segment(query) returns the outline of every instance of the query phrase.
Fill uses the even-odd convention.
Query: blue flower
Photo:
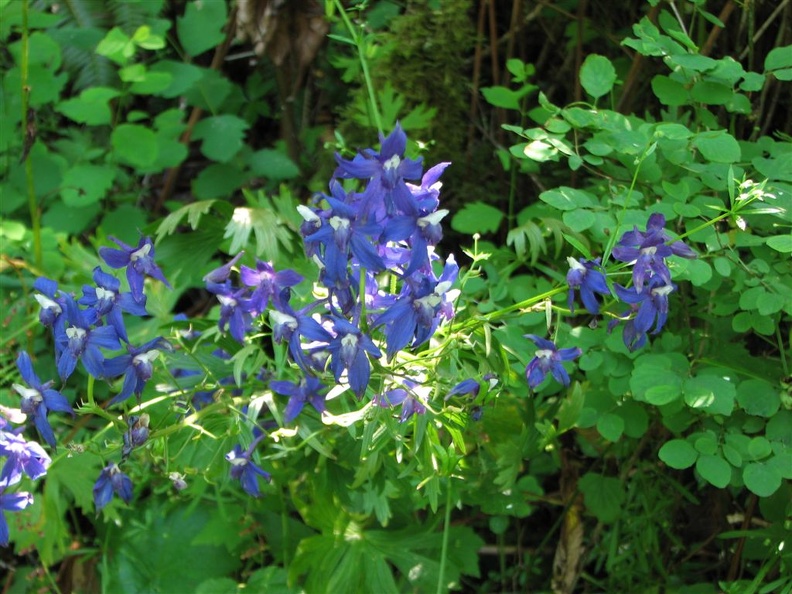
[[[120,346],[118,334],[113,326],[104,326],[92,327],[97,321],[98,314],[95,309],[80,310],[77,304],[71,296],[66,296],[65,303],[66,331],[56,336],[56,350],[57,366],[60,378],[64,381],[73,373],[78,360],[82,360],[87,372],[95,378],[102,377],[104,357],[100,349],[119,350]]]
[[[411,191],[407,186],[405,180],[416,180],[421,177],[422,159],[413,160],[404,158],[406,148],[407,138],[398,122],[392,133],[386,138],[381,138],[381,150],[379,154],[371,149],[357,155],[351,160],[345,160],[336,154],[337,167],[335,177],[369,180],[366,190],[361,198],[364,204],[364,215],[368,217],[371,212],[374,216],[374,220],[381,220],[386,212],[390,216],[398,211],[404,214],[414,213],[418,208]]]
[[[105,361],[103,367],[103,375],[109,378],[124,375],[124,381],[121,391],[108,404],[113,405],[123,401],[130,397],[134,393],[139,399],[146,384],[153,374],[153,367],[152,363],[160,354],[161,350],[171,350],[171,346],[160,336],[139,347],[127,346],[128,353]]]
[[[113,496],[113,494],[117,494],[125,503],[130,503],[133,496],[133,485],[129,476],[122,472],[116,463],[109,463],[101,472],[93,488],[93,496],[95,507],[97,514],[109,503]]]
[[[57,391],[52,389],[52,381],[42,384],[39,378],[34,371],[28,353],[23,351],[19,355],[16,363],[23,380],[28,384],[27,388],[18,384],[12,384],[13,389],[22,397],[20,408],[26,415],[32,416],[36,427],[42,437],[51,447],[55,447],[56,440],[46,415],[51,410],[75,414],[68,400]]]
[[[98,265],[93,272],[93,277],[96,287],[83,285],[83,297],[78,300],[79,305],[89,306],[95,309],[99,317],[105,317],[108,324],[112,326],[121,339],[128,343],[128,339],[122,312],[126,312],[140,317],[148,315],[146,308],[146,299],[145,295],[138,301],[129,293],[121,293],[119,280],[101,270]]]
[[[429,246],[437,245],[442,238],[442,228],[439,222],[448,214],[448,210],[443,209],[429,212],[421,211],[413,214],[393,216],[386,225],[383,235],[384,241],[402,241],[407,240],[410,248],[410,262],[403,274],[407,276],[420,269],[427,269],[430,265]]]
[[[306,373],[312,365],[302,346],[302,339],[320,343],[329,343],[334,337],[307,313],[314,307],[314,303],[298,311],[293,310],[288,304],[283,304],[269,311],[270,319],[274,340],[279,343],[285,340],[288,344],[291,358]]]
[[[151,238],[147,237],[141,237],[137,246],[133,247],[113,237],[109,238],[122,249],[116,249],[105,247],[99,248],[99,254],[109,267],[116,269],[126,268],[126,274],[132,294],[136,301],[140,302],[143,298],[144,277],[148,276],[160,281],[169,288],[171,288],[158,265],[154,261],[155,250]]]
[[[249,292],[247,288],[235,289],[227,279],[224,283],[220,284],[209,281],[206,285],[207,290],[216,295],[221,307],[218,325],[221,331],[225,331],[228,324],[231,336],[239,342],[244,343],[245,336],[252,323],[252,318],[249,308]]]
[[[33,503],[33,498],[31,494],[27,492],[5,493],[4,488],[0,485],[0,546],[7,547],[9,540],[9,530],[4,511],[17,512],[24,509]]]
[[[381,357],[381,352],[367,335],[362,333],[358,327],[344,319],[333,316],[333,325],[336,335],[327,347],[330,354],[330,368],[334,374],[336,381],[340,381],[343,371],[347,370],[349,384],[351,389],[360,398],[367,388],[370,376],[370,363],[368,359],[368,354],[376,358]]]
[[[306,403],[310,403],[320,414],[326,410],[325,403],[325,395],[326,389],[320,381],[315,377],[310,375],[305,377],[297,384],[287,381],[274,381],[270,382],[270,388],[275,392],[285,396],[289,396],[289,400],[286,406],[284,414],[284,423],[289,424],[298,416]]]
[[[628,289],[617,284],[613,286],[619,299],[637,309],[635,317],[627,322],[623,336],[626,346],[631,350],[636,350],[646,343],[646,333],[654,326],[653,334],[659,333],[663,327],[667,319],[669,308],[668,295],[676,290],[676,286],[672,283],[666,284],[660,276],[653,276],[644,287],[642,291],[638,291],[636,287]]]
[[[271,481],[271,475],[255,464],[251,459],[252,454],[260,440],[262,436],[258,436],[247,450],[243,451],[241,446],[238,444],[225,456],[226,460],[231,464],[231,477],[236,480],[239,480],[242,487],[245,492],[254,497],[259,497],[261,493],[259,488],[258,477],[262,477],[267,481]]]
[[[232,258],[229,262],[211,271],[204,276],[202,280],[205,282],[224,283],[229,277],[233,267],[244,254],[244,251],[240,251],[237,255]]]
[[[149,424],[150,418],[148,414],[143,414],[139,416],[133,415],[128,417],[127,422],[127,429],[123,435],[123,439],[122,458],[127,458],[131,452],[133,448],[142,446],[147,441],[149,434]]]
[[[0,432],[0,455],[5,456],[6,461],[0,473],[0,487],[4,488],[19,481],[23,473],[33,480],[45,475],[51,462],[49,455],[38,443],[25,440],[22,436],[8,432]]]
[[[570,266],[570,270],[567,274],[567,282],[569,286],[568,303],[571,312],[574,313],[574,292],[578,288],[584,306],[588,312],[596,316],[599,312],[599,304],[594,293],[605,295],[611,295],[605,277],[597,268],[600,264],[600,258],[588,262],[584,259],[576,260],[569,256],[567,260]]]
[[[641,232],[636,228],[624,234],[613,251],[614,258],[620,261],[630,263],[634,262],[633,277],[633,283],[639,292],[643,290],[644,281],[655,275],[660,276],[667,285],[671,283],[670,272],[665,262],[665,258],[675,255],[687,258],[696,258],[695,252],[681,241],[674,241],[667,245],[671,238],[664,228],[665,224],[665,218],[662,214],[654,213],[648,219],[646,233]]]
[[[284,294],[289,295],[289,288],[298,284],[303,280],[302,276],[291,270],[275,271],[271,263],[257,261],[255,270],[243,265],[240,269],[240,277],[243,284],[254,289],[249,301],[249,309],[253,315],[259,315],[267,309],[270,299],[279,304]]]
[[[570,348],[558,349],[553,342],[528,333],[525,337],[533,341],[538,348],[533,358],[526,367],[526,377],[530,388],[535,389],[543,382],[547,374],[551,373],[554,378],[565,386],[569,386],[570,380],[569,375],[562,365],[562,361],[569,361],[579,357],[582,353],[581,349],[576,347]]]
[[[38,292],[34,296],[41,308],[39,314],[39,319],[42,325],[51,328],[53,332],[62,332],[62,321],[65,305],[63,296],[59,294],[58,285],[56,281],[43,277],[39,277],[34,282],[33,286]]]
[[[375,404],[381,407],[386,408],[401,406],[401,411],[398,422],[403,423],[416,414],[425,414],[426,410],[426,406],[415,396],[403,388],[396,388],[377,395],[374,400]]]

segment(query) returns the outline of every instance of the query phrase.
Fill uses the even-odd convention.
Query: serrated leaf
[[[224,40],[223,27],[226,22],[226,2],[222,0],[195,0],[188,3],[185,10],[184,16],[177,18],[177,35],[185,51],[191,56],[196,56],[220,44]]]
[[[79,208],[91,205],[101,200],[112,186],[116,173],[116,168],[107,166],[87,164],[77,164],[64,174],[61,196],[65,204],[70,207]]]
[[[114,129],[111,136],[111,142],[114,149],[114,153],[121,162],[137,168],[145,168],[154,163],[158,154],[158,145],[156,135],[147,127],[135,124],[121,124]]]
[[[599,520],[606,523],[613,522],[621,516],[623,503],[625,499],[624,489],[619,479],[611,477],[606,477],[593,473],[587,473],[579,480],[578,485],[584,496],[586,508]]]
[[[201,217],[209,211],[215,200],[203,200],[187,205],[169,214],[160,224],[156,232],[157,237],[155,241],[159,242],[164,236],[172,234],[176,229],[182,220],[186,215],[188,223],[193,230],[197,229]]]
[[[236,116],[225,114],[206,118],[198,123],[195,127],[192,135],[194,139],[203,141],[201,145],[201,152],[208,158],[218,162],[225,163],[231,160],[243,145],[244,135],[249,126],[247,122]]]

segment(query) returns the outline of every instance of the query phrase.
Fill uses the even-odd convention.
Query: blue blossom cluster
[[[154,261],[154,247],[151,238],[142,236],[137,246],[130,246],[119,240],[111,238],[119,248],[100,247],[99,255],[110,268],[125,269],[130,291],[121,291],[121,281],[98,266],[93,271],[93,285],[83,285],[83,295],[78,298],[59,289],[55,281],[40,276],[34,283],[35,297],[40,306],[39,318],[41,323],[50,330],[54,342],[57,370],[61,383],[66,383],[80,363],[92,378],[112,381],[123,377],[121,391],[110,400],[109,406],[125,401],[133,394],[139,399],[153,372],[153,362],[163,350],[170,350],[170,345],[160,336],[139,346],[131,345],[123,315],[147,316],[144,277],[151,277],[169,286],[161,270]],[[56,439],[48,418],[50,411],[74,415],[74,411],[66,398],[55,388],[52,380],[42,383],[32,366],[31,359],[27,352],[21,352],[16,360],[19,373],[25,385],[13,383],[13,388],[21,396],[20,411],[32,420],[42,439],[52,447],[56,447]],[[116,493],[127,503],[132,498],[132,482],[115,463],[110,463],[102,471],[94,488],[94,501],[98,513]],[[129,431],[124,436],[123,460],[127,457],[133,448],[142,445],[148,437],[148,416],[128,417]],[[123,350],[127,352],[110,356]]]

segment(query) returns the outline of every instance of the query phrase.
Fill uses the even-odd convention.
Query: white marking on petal
[[[383,170],[390,170],[398,168],[401,162],[400,156],[396,155],[391,156],[383,165]]]
[[[137,261],[139,259],[147,257],[151,250],[151,244],[145,243],[142,247],[135,251],[131,253],[130,257],[130,261],[133,262]]]
[[[56,302],[42,294],[35,294],[34,297],[42,308],[43,309],[48,309],[55,312],[56,314],[60,314],[62,312],[62,308]]]

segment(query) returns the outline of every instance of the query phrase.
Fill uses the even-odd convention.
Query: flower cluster
[[[170,345],[160,336],[137,347],[130,343],[124,315],[147,316],[144,281],[147,276],[168,284],[161,270],[154,261],[154,248],[151,238],[142,237],[135,248],[111,237],[120,249],[101,247],[98,253],[110,268],[124,268],[130,291],[122,291],[120,280],[98,266],[93,271],[93,285],[84,285],[81,298],[60,290],[55,281],[40,276],[34,283],[35,297],[40,306],[39,320],[51,332],[55,348],[55,359],[60,380],[64,383],[71,377],[80,362],[91,378],[111,381],[123,377],[122,389],[108,404],[115,405],[134,395],[139,399],[153,372],[153,362],[163,350],[170,350]],[[74,413],[70,403],[53,385],[53,381],[42,382],[34,371],[29,353],[21,352],[16,360],[19,373],[25,385],[14,383],[13,388],[21,396],[20,411],[32,419],[42,439],[53,448],[56,444],[56,438],[49,420],[49,412]],[[132,486],[130,479],[113,462],[102,471],[93,490],[97,513],[107,504],[114,492],[127,502],[131,500]],[[147,416],[128,418],[130,430],[125,436],[123,459],[127,457],[133,448],[143,444],[148,436]],[[114,356],[109,355],[123,350],[127,352]]]

